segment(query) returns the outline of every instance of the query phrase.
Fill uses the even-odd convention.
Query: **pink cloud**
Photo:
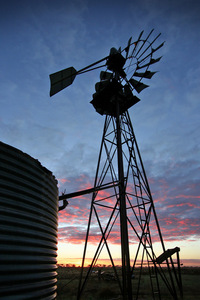
[[[157,214],[164,240],[169,241],[188,239],[191,237],[195,240],[199,238],[200,234],[199,220],[200,208],[199,201],[200,197],[198,193],[198,184],[190,182],[180,184],[180,182],[173,179],[173,181],[165,178],[150,178],[148,182],[152,185],[151,189],[155,195],[154,200]],[[59,222],[66,225],[64,230],[59,234],[60,238],[65,239],[71,242],[77,243],[84,241],[90,209],[92,194],[89,194],[72,199],[69,199],[69,204],[64,211],[59,212]],[[69,185],[70,190],[76,191],[93,187],[92,186],[92,181],[90,177],[84,174],[83,174],[76,178],[69,178],[62,181],[64,186],[65,184]],[[98,203],[109,205],[113,207],[116,202],[115,196],[111,197],[111,193],[113,193],[113,189],[99,191],[95,200],[103,200]],[[108,208],[96,207],[103,226],[107,225],[107,221],[112,211]],[[109,239],[110,242],[116,244],[120,243],[120,231],[116,229],[113,229]],[[95,217],[92,220],[92,224],[98,230],[94,233],[91,232],[91,242],[97,241],[97,232],[100,232]],[[158,234],[152,217],[151,219],[150,226],[154,241],[158,240]],[[134,191],[132,185],[129,183],[127,187],[127,193],[134,195]],[[134,233],[130,233],[130,237],[134,242],[136,239]],[[136,222],[134,226],[139,233],[141,230]],[[135,202],[135,197],[130,195],[129,198],[131,202]],[[128,210],[128,214],[131,219],[131,210]],[[119,218],[116,222],[116,228],[119,224]],[[72,227],[78,229],[72,231]],[[137,210],[135,215],[138,215]]]
[[[57,179],[59,183],[64,184],[67,182],[69,182],[71,181],[65,178],[59,178]]]

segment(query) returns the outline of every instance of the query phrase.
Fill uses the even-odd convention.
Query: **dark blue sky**
[[[49,96],[49,74],[73,65],[77,70],[103,57],[107,56],[111,47],[125,47],[130,36],[135,40],[143,29],[146,36],[153,27],[156,35],[161,32],[160,42],[167,41],[159,53],[164,58],[154,67],[159,72],[150,80],[150,86],[140,94],[141,102],[129,110],[158,212],[167,240],[179,240],[183,248],[184,258],[198,258],[198,243],[200,232],[199,224],[200,216],[200,166],[199,135],[200,89],[199,81],[200,75],[200,41],[199,37],[200,23],[200,3],[194,0],[140,1],[52,1],[47,0],[21,1],[1,1],[0,18],[1,51],[0,60],[0,99],[1,103],[0,120],[0,131],[1,141],[16,147],[37,159],[47,168],[52,171],[59,181],[60,191],[66,190],[70,192],[92,185],[96,167],[104,118],[97,114],[90,103],[95,84],[99,79],[99,70],[76,77],[72,86],[51,98]],[[77,215],[77,205],[80,213],[86,204],[78,200],[78,204],[74,202],[66,213],[72,216]],[[62,223],[62,238],[68,237],[67,224]],[[178,225],[180,230],[177,234],[173,229]]]

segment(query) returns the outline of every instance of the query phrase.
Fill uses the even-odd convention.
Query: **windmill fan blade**
[[[138,56],[139,52],[141,51],[143,47],[146,43],[150,36],[154,30],[155,29],[152,29],[147,37],[143,42],[141,46],[135,55],[136,56]],[[141,55],[140,54],[140,56],[141,56]]]
[[[152,49],[152,53],[156,52],[156,51],[162,47],[163,47],[163,46],[165,42],[163,42],[163,43],[158,46],[158,47],[154,49],[153,47]]]
[[[147,86],[149,85],[143,84],[143,83],[136,80],[132,78],[128,81],[132,84],[131,85],[135,88],[135,90],[139,93],[144,89],[150,86]]]
[[[155,63],[159,61],[161,61],[159,60],[163,57],[162,56],[156,59],[151,58],[150,62],[147,63],[147,64],[140,66],[139,65],[141,62],[142,61],[144,60],[139,61],[137,67],[137,69],[141,69]]]
[[[143,31],[142,30],[138,38],[137,43],[141,38],[143,33],[144,33],[144,29]]]
[[[138,43],[140,40],[144,31],[145,30],[141,31],[141,32],[136,42],[134,42],[135,47],[133,48],[131,56],[132,57],[138,45]]]
[[[159,37],[161,34],[162,33],[159,33],[154,40],[150,43],[149,44],[145,49],[138,57],[138,59],[144,55],[144,54],[153,44]],[[150,34],[149,35],[150,37]]]
[[[128,41],[128,44],[126,48],[125,47],[126,55],[126,60],[128,56],[131,43],[132,37],[130,37]]]
[[[161,61],[159,60],[163,57],[162,56],[156,59],[151,58],[153,59],[151,59],[149,64],[153,64],[159,62],[157,61]]]
[[[152,77],[156,72],[147,71],[142,73],[135,72],[133,75],[134,76],[144,78],[151,79]]]
[[[70,68],[64,69],[55,73],[51,74],[50,75],[50,80],[51,84],[50,95],[51,96],[57,93],[68,86],[72,84],[77,74],[77,72],[75,68],[71,67]]]

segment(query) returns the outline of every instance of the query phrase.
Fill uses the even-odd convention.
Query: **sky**
[[[142,30],[146,36],[154,28],[155,35],[161,32],[160,43],[165,41],[165,45],[158,51],[162,59],[155,67],[157,72],[149,82],[150,87],[141,92],[140,97],[141,101],[129,110],[134,130],[140,150],[152,193],[166,248],[180,247],[182,261],[186,264],[188,259],[193,266],[200,263],[200,150],[199,116],[200,108],[200,41],[199,37],[200,25],[200,2],[193,0],[168,0],[164,1],[154,0],[133,1],[59,0],[55,1],[47,0],[21,1],[8,0],[0,2],[0,37],[1,41],[0,70],[0,137],[1,141],[17,148],[37,159],[54,174],[58,181],[59,193],[68,193],[94,186],[93,185],[104,121],[104,117],[96,113],[90,102],[95,91],[95,84],[99,79],[99,70],[77,76],[71,86],[50,98],[49,94],[50,86],[49,74],[73,66],[78,70],[108,55],[111,47],[126,47],[129,38],[136,40]],[[59,213],[58,248],[58,263],[79,263],[82,254],[91,200],[90,194],[70,200],[67,208]],[[113,253],[117,259],[120,255],[120,248],[117,241],[112,241]]]

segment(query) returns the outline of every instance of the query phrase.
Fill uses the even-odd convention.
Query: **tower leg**
[[[132,300],[132,294],[131,271],[130,265],[129,242],[128,232],[127,219],[126,200],[125,187],[124,168],[123,163],[122,146],[121,135],[121,120],[119,112],[119,104],[117,104],[116,124],[117,132],[117,147],[118,165],[118,169],[119,191],[119,202],[120,218],[121,240],[121,251],[122,271],[123,293],[123,298],[124,300],[129,299],[127,300]]]

